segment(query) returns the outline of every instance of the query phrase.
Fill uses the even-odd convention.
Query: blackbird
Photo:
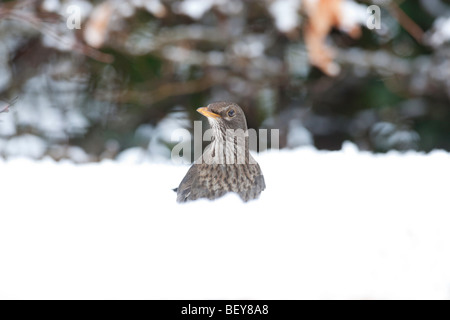
[[[184,202],[204,198],[212,200],[221,197],[229,192],[237,193],[244,202],[258,198],[266,186],[262,172],[259,165],[249,153],[249,138],[246,119],[243,111],[237,104],[229,102],[217,102],[196,110],[207,118],[212,130],[211,142],[206,148],[202,156],[194,162],[177,189],[177,202]]]

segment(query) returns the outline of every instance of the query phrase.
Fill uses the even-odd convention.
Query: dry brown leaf
[[[307,47],[309,56],[310,63],[317,67],[329,76],[335,76],[339,74],[340,70],[340,66],[334,62],[334,54],[333,49],[326,45],[326,39],[331,30],[335,27],[340,29],[344,29],[343,12],[343,0],[305,0],[304,5],[305,10],[308,17],[308,21],[304,31],[305,43]],[[347,32],[351,37],[356,38],[361,35],[361,31],[360,26],[355,25]]]
[[[104,43],[108,35],[108,29],[109,25],[114,9],[113,4],[109,1],[105,1],[94,8],[94,9],[88,21],[87,21],[84,33],[84,36],[86,43],[95,48],[100,48]]]

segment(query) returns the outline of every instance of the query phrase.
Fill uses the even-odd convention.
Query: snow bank
[[[67,299],[135,299],[249,299],[350,298],[362,299],[401,298],[450,298],[450,248],[448,188],[450,155],[445,152],[374,155],[359,152],[350,144],[341,152],[321,152],[308,148],[291,151],[269,152],[257,157],[264,172],[268,188],[259,201],[244,204],[233,194],[214,202],[202,201],[181,205],[175,203],[176,194],[171,191],[183,177],[188,167],[147,163],[139,165],[105,161],[100,164],[78,165],[48,161],[35,162],[19,159],[0,163],[1,184],[0,221],[0,298]]]

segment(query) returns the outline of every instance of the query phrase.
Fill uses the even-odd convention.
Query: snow
[[[165,16],[167,13],[165,6],[158,0],[149,0],[151,1],[146,1],[145,6],[146,10],[151,13],[157,17],[161,18]]]
[[[58,12],[58,11],[60,8],[61,4],[59,0],[44,0],[42,3],[42,9],[49,12]]]
[[[300,19],[299,10],[301,6],[302,2],[301,0],[276,0],[269,5],[269,11],[273,18],[274,18],[277,29],[283,32],[288,32],[298,27],[300,23]]]
[[[313,144],[313,137],[311,133],[304,127],[302,122],[298,119],[291,119],[289,122],[287,138],[287,147],[292,148],[311,145]]]
[[[90,158],[89,156],[82,148],[74,146],[72,146],[67,148],[67,157],[76,163],[85,163],[89,162]]]
[[[239,14],[243,9],[243,5],[241,1],[227,0],[186,0],[179,2],[174,2],[172,6],[173,11],[178,14],[182,14],[186,15],[195,20],[201,19],[207,12],[211,11],[213,7],[217,8],[222,12],[231,15]]]
[[[49,77],[41,75],[29,79],[26,84],[24,89],[13,109],[17,122],[18,127],[33,127],[47,137],[55,139],[64,139],[85,133],[88,127],[89,123],[86,117],[74,107],[78,105],[80,99],[77,95],[85,88],[76,81],[53,80]],[[12,117],[0,117],[0,134],[10,134],[16,130],[16,124]],[[56,93],[50,96],[45,94],[50,89]]]
[[[434,46],[440,46],[446,42],[450,40],[450,17],[438,17],[434,23],[434,31],[431,33],[429,41]]]
[[[72,51],[77,41],[75,36],[71,29],[65,28],[60,28],[56,25],[50,25],[46,27],[46,32],[42,34],[42,42],[43,46],[56,49],[63,52],[68,52]]]
[[[266,177],[267,188],[259,200],[244,204],[234,194],[213,202],[204,200],[182,205],[175,203],[176,195],[171,189],[181,181],[188,167],[148,162],[137,164],[107,161],[95,164],[75,165],[70,162],[57,163],[47,159],[37,162],[21,158],[0,162],[1,181],[0,228],[0,298],[25,299],[296,299],[304,298],[409,299],[450,299],[450,247],[448,191],[450,154],[438,150],[428,155],[411,152],[376,155],[358,151],[354,145],[346,144],[341,152],[320,152],[310,147],[287,151],[270,151],[256,156]]]
[[[233,49],[236,54],[240,56],[244,56],[250,58],[255,58],[263,56],[265,50],[264,39],[261,37],[249,36],[237,42],[233,45]]]
[[[184,1],[177,5],[179,6],[174,8],[177,12],[186,14],[192,18],[197,20],[203,17],[204,14],[212,8],[216,4],[220,4],[224,2],[221,0],[186,0]]]
[[[45,152],[47,147],[47,143],[41,138],[34,135],[28,134],[17,136],[10,139],[6,144],[4,151],[5,154],[12,157],[17,156],[24,156],[32,158],[39,158],[43,156]]]
[[[367,11],[368,7],[367,5],[359,4],[351,0],[347,0],[342,2],[342,15],[341,24],[342,22],[341,28],[349,33],[355,25],[366,25],[368,17]]]
[[[15,122],[13,117],[10,117],[0,116],[0,136],[10,136],[15,135],[17,131],[16,128]],[[0,99],[0,109],[4,109],[6,106],[10,104],[9,102],[1,101]]]

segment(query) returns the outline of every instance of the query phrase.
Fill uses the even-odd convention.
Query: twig
[[[106,54],[86,45],[79,41],[75,40],[74,44],[64,40],[37,17],[31,14],[25,14],[17,10],[13,9],[0,8],[0,18],[4,18],[26,22],[32,26],[33,28],[42,33],[53,38],[74,50],[76,52],[82,54],[100,62],[107,63],[113,62],[114,58],[111,54]]]
[[[0,113],[5,113],[9,112],[10,108],[17,102],[18,98],[18,96],[9,102],[3,101],[1,102],[5,103],[5,105],[1,105],[0,108]]]
[[[115,97],[115,102],[117,103],[144,102],[153,104],[164,100],[170,97],[190,94],[204,91],[220,83],[222,81],[218,79],[213,79],[210,77],[206,77],[198,80],[194,80],[182,83],[169,83],[163,84],[154,89],[149,92],[137,91],[139,90],[128,91]],[[100,98],[111,95],[108,93],[99,94]]]
[[[398,21],[403,28],[420,44],[422,44],[424,35],[424,32],[420,26],[416,23],[400,8],[398,4],[392,1],[389,5],[388,8],[391,12],[391,13]]]

